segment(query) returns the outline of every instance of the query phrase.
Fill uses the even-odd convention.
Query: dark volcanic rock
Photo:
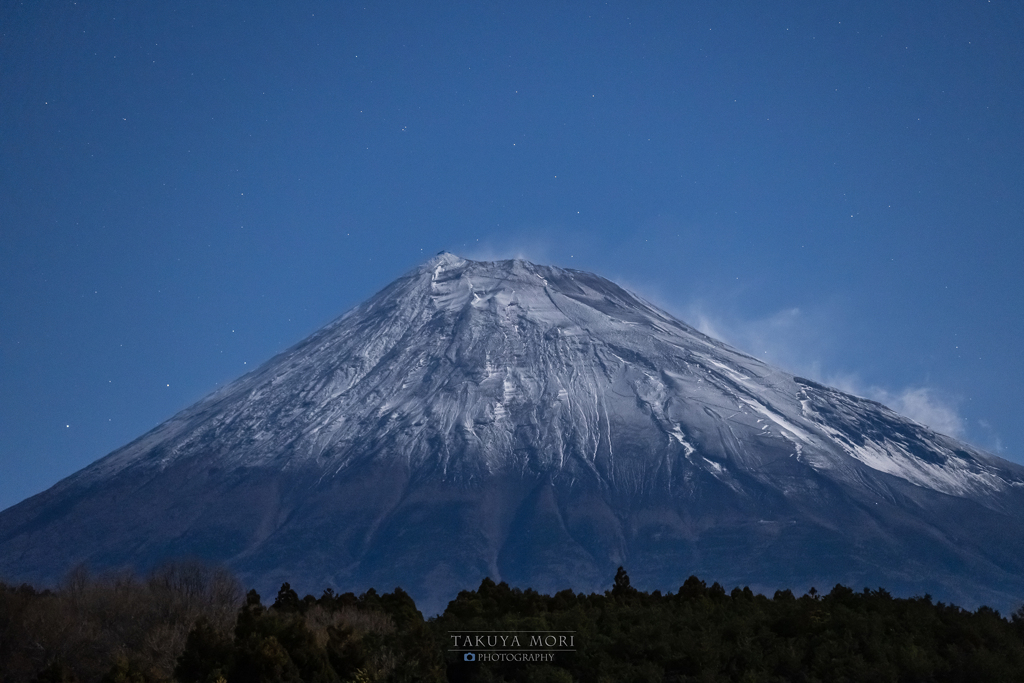
[[[50,489],[0,513],[0,577],[51,584],[73,565],[146,567],[169,557],[189,555],[226,563],[264,592],[287,580],[304,591],[406,588],[427,611],[437,611],[460,589],[475,587],[484,576],[542,590],[607,588],[618,565],[625,565],[639,588],[676,589],[688,575],[772,592],[779,587],[883,586],[899,594],[927,593],[971,607],[984,602],[1006,610],[1024,598],[1024,469],[914,423],[880,405],[780,371],[715,341],[596,275],[514,261],[481,263],[442,254],[288,351]]]

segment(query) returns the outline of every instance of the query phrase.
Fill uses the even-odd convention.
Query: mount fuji
[[[963,605],[1013,609],[1024,599],[1024,468],[942,435],[881,405],[784,372],[707,336],[598,275],[515,260],[476,263],[444,252],[277,357],[49,489],[0,513],[0,578],[55,583],[71,566],[146,568],[170,557],[194,556],[229,565],[248,583],[266,591],[286,581],[305,591],[405,588],[429,614],[486,576],[539,590],[604,590],[621,564],[639,588],[675,590],[689,575],[760,590],[882,586],[899,595],[925,594]]]

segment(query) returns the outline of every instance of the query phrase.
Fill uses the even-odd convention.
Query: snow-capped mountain
[[[762,589],[881,585],[900,593],[929,593],[967,605],[989,603],[1005,609],[1024,599],[1024,469],[904,418],[883,406],[786,373],[708,337],[605,279],[585,272],[535,265],[522,260],[475,263],[444,252],[283,354],[40,495],[0,513],[0,576],[53,582],[73,563],[144,566],[169,556],[196,555],[227,563],[261,588],[287,580],[306,591],[404,587],[430,611],[486,576],[544,590],[605,588],[621,563],[640,587],[674,589],[689,575]]]

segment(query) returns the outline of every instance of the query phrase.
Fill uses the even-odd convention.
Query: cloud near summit
[[[728,319],[708,314],[702,305],[694,303],[683,308],[682,319],[708,335],[726,342],[745,352],[788,371],[802,375],[849,393],[878,401],[897,412],[941,433],[958,438],[965,437],[965,420],[960,414],[956,399],[935,388],[924,386],[909,386],[895,390],[864,382],[857,374],[829,371],[819,357],[827,353],[829,344],[825,332],[832,328],[825,315],[813,313],[809,314],[797,307],[783,309],[765,317],[751,320]]]

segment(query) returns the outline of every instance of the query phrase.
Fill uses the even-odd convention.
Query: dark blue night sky
[[[1024,360],[1024,4],[1002,0],[957,2],[262,2],[32,2],[0,3],[0,509],[42,490],[291,345],[441,249],[470,258],[524,258],[601,273],[738,347],[789,370],[872,398],[1019,463],[1024,461]]]

